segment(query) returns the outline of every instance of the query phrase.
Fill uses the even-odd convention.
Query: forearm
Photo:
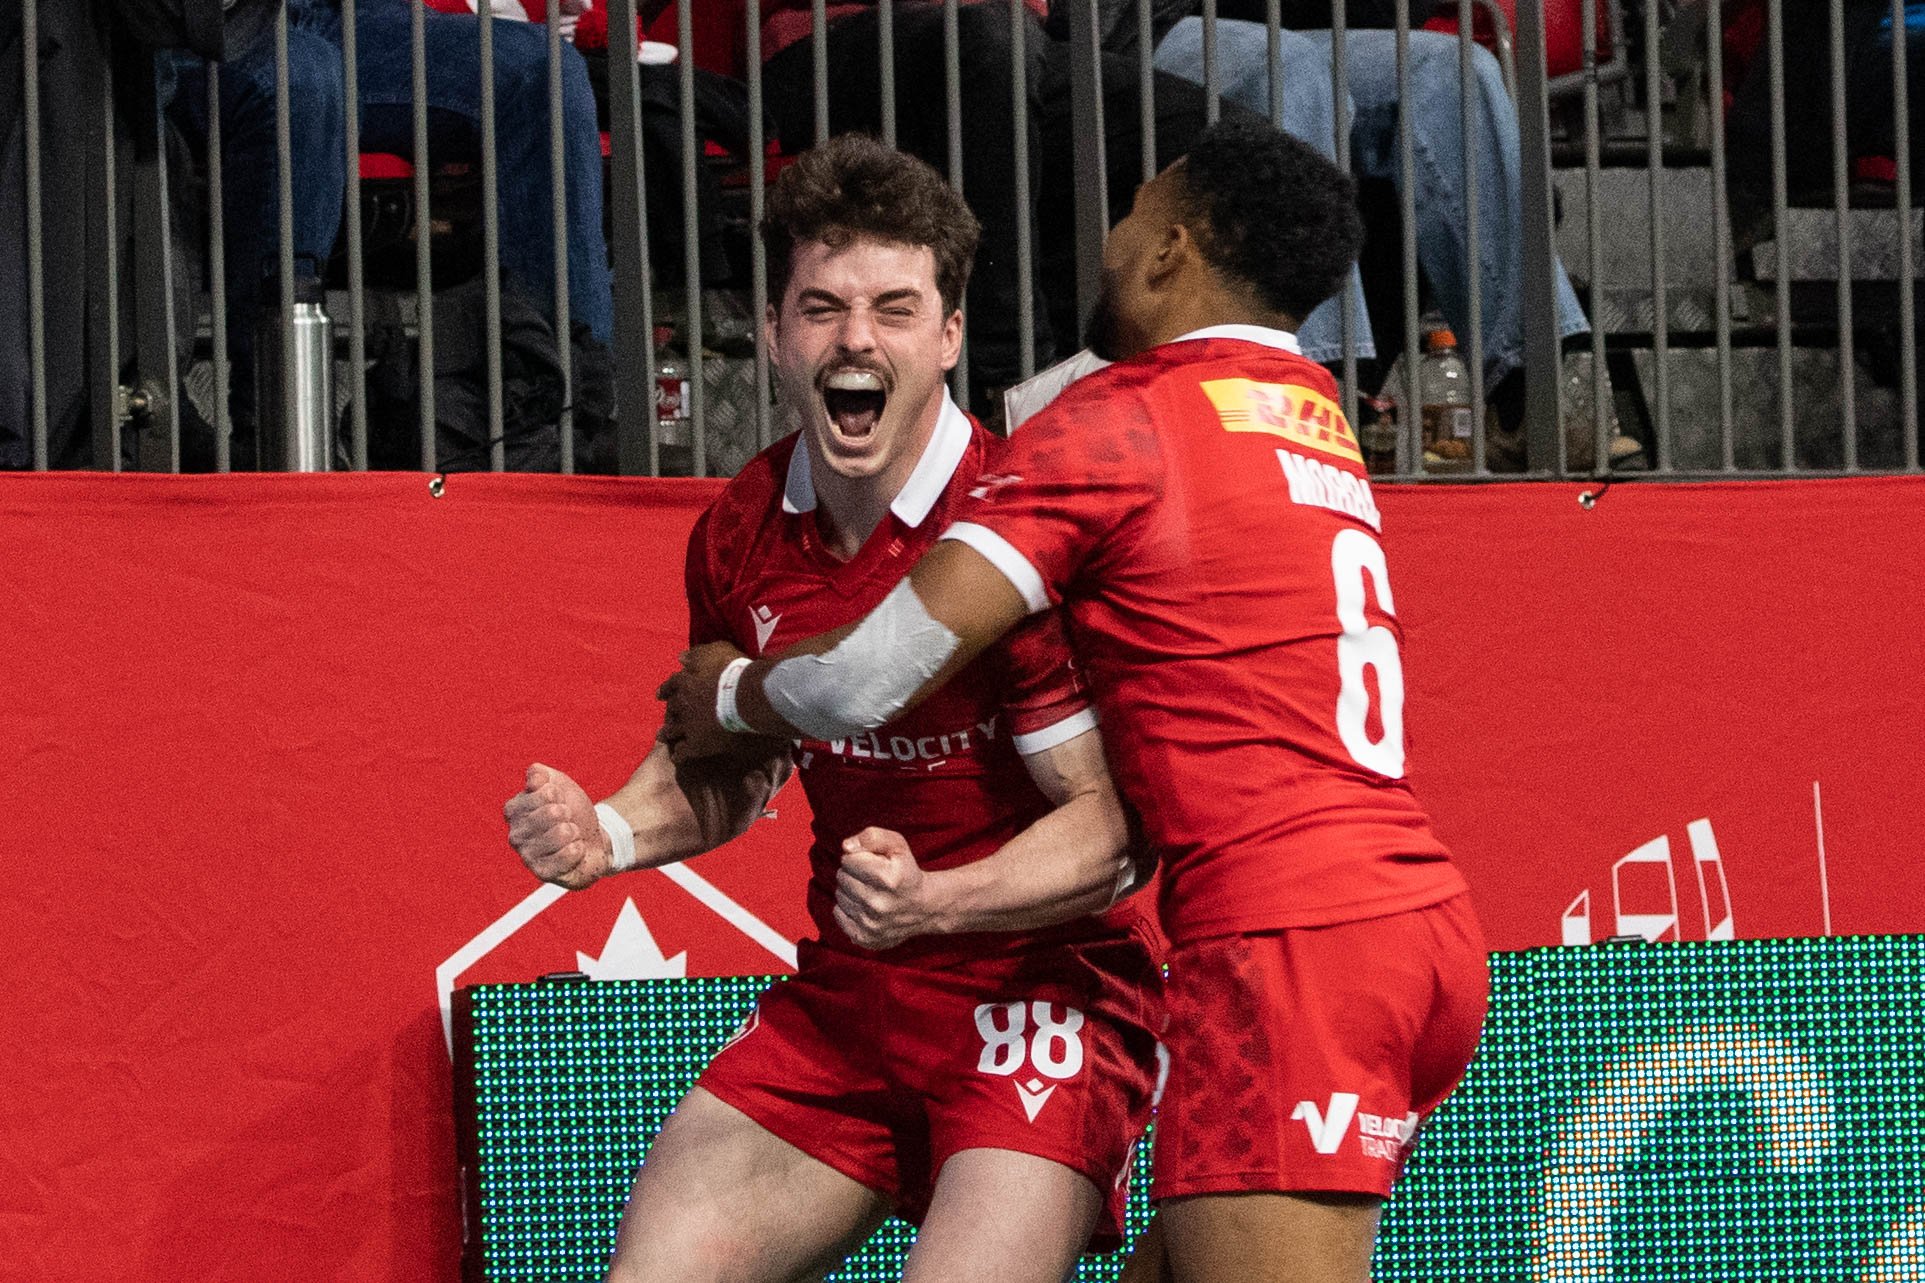
[[[1022,831],[992,855],[969,865],[926,873],[928,897],[933,908],[932,931],[945,932],[1030,930],[1053,925],[1106,910],[1138,886],[1136,848],[1126,817],[1112,794],[1094,791],[1071,798]]]
[[[651,868],[682,861],[726,843],[749,828],[788,773],[777,755],[761,763],[724,762],[676,768],[665,745],[657,744],[627,783],[605,800],[633,829],[636,859],[634,867]]]
[[[633,829],[636,860],[634,867],[653,868],[687,859],[707,849],[693,806],[677,784],[674,766],[664,746],[657,744],[629,780],[605,801]]]

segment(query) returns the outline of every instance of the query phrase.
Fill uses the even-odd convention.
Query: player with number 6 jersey
[[[1158,1117],[1155,1189],[1167,1261],[1179,1283],[1305,1278],[1365,1283],[1380,1209],[1425,1118],[1460,1080],[1480,1034],[1490,984],[1485,950],[1466,887],[1408,784],[1401,623],[1368,476],[1330,374],[1301,356],[1291,330],[1345,278],[1362,234],[1349,179],[1306,146],[1261,124],[1224,121],[1137,193],[1133,212],[1108,235],[1090,346],[1114,364],[1075,383],[1016,432],[1007,451],[975,484],[976,503],[872,614],[775,662],[744,663],[727,649],[695,650],[664,689],[678,761],[726,747],[716,674],[729,667],[732,720],[764,733],[799,726],[816,735],[854,732],[872,708],[914,706],[1020,621],[1060,609],[1094,689],[1118,785],[1139,810],[1162,869],[1161,913],[1172,946],[1168,982],[1170,1074]],[[1164,1253],[1153,1242],[1132,1261],[1132,1278],[1154,1277]]]

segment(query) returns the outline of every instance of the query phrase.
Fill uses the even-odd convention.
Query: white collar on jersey
[[[1221,324],[1198,329],[1179,336],[1170,342],[1209,339],[1227,339],[1247,341],[1279,349],[1292,354],[1301,355],[1301,348],[1295,333],[1273,328],[1244,324]]]
[[[892,503],[891,511],[910,528],[919,527],[949,484],[974,435],[968,418],[956,405],[945,387],[937,423],[918,463]],[[783,511],[792,514],[811,512],[818,506],[813,484],[811,458],[806,439],[798,439],[786,474]]]

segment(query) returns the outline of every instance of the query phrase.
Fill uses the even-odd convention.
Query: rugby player
[[[598,807],[564,774],[536,763],[505,810],[511,843],[536,875],[573,889],[622,869],[658,866],[718,845],[745,830],[796,764],[815,816],[807,902],[820,938],[800,943],[798,975],[771,988],[653,1140],[624,1213],[609,1278],[655,1282],[819,1279],[893,1212],[921,1224],[906,1279],[1061,1282],[1087,1244],[1119,1242],[1130,1155],[1148,1116],[1162,1012],[1160,946],[1148,897],[1124,898],[1141,873],[1131,826],[1110,781],[1092,709],[1052,613],[1019,626],[915,711],[851,736],[740,740],[724,758],[679,772],[659,744],[624,787]],[[823,143],[785,170],[770,193],[765,231],[774,299],[766,322],[784,403],[801,427],[747,465],[694,527],[685,567],[692,639],[760,653],[858,618],[880,600],[947,526],[1005,447],[950,401],[943,380],[960,355],[962,296],[979,229],[967,207],[929,166],[861,136]]]
[[[1485,948],[1464,883],[1407,783],[1401,633],[1367,474],[1328,372],[1300,356],[1293,328],[1340,285],[1362,239],[1350,179],[1310,149],[1262,124],[1223,121],[1147,185],[1103,246],[1104,297],[1091,326],[1094,350],[1118,363],[1078,381],[1016,433],[1007,452],[975,482],[975,505],[865,620],[755,663],[724,646],[695,649],[663,688],[676,760],[696,760],[744,732],[837,736],[902,715],[1020,621],[1061,606],[1096,695],[1110,760],[1162,863],[1161,922],[1170,939],[1168,1083],[1158,1117],[1155,1188],[1170,1264],[1182,1282],[1366,1279],[1380,1212],[1422,1120],[1460,1080],[1480,1034],[1489,988]]]

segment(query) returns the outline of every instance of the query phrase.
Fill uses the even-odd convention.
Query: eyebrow
[[[817,302],[838,306],[847,306],[848,302],[831,291],[817,286],[802,290],[797,300],[798,304]],[[886,291],[876,296],[873,304],[880,306],[906,301],[920,303],[923,297],[918,289],[903,287]]]

